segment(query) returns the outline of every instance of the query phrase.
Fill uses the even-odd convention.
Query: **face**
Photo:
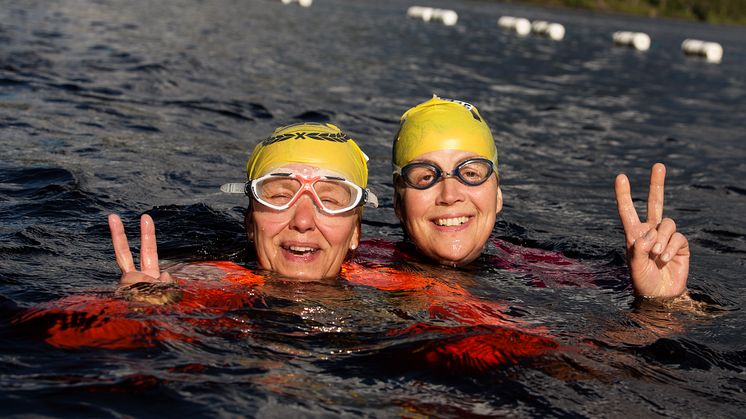
[[[287,210],[275,210],[254,201],[248,213],[246,225],[248,235],[254,242],[260,267],[288,277],[303,279],[317,279],[336,276],[349,250],[353,250],[358,246],[360,229],[359,222],[361,209],[357,208],[341,214],[328,215],[320,211],[309,192],[304,192]],[[282,167],[305,176],[313,176],[321,174],[340,175],[335,173],[320,172],[307,165],[293,164]]]
[[[477,186],[467,186],[454,177],[447,177],[428,189],[420,190],[405,186],[402,181],[397,183],[396,211],[410,238],[422,254],[439,263],[454,266],[462,266],[476,259],[481,253],[490,235],[495,223],[496,215],[502,208],[502,197],[495,173],[484,183]],[[450,172],[460,163],[470,158],[480,157],[471,152],[451,150],[442,150],[422,154],[412,161],[417,162],[428,162],[436,165],[446,172]]]

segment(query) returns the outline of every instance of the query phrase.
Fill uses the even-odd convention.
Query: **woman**
[[[452,266],[466,266],[480,255],[492,231],[497,214],[501,211],[503,201],[497,169],[497,152],[489,127],[474,106],[460,101],[443,99],[435,97],[404,112],[393,146],[394,205],[396,213],[408,237],[422,255],[437,263]],[[625,231],[630,274],[635,292],[638,296],[673,298],[685,293],[689,262],[689,250],[686,238],[676,230],[673,220],[662,217],[665,168],[662,164],[655,164],[651,173],[651,184],[648,203],[648,220],[643,224],[639,219],[632,203],[629,184],[625,175],[618,175],[615,185],[618,209]]]
[[[362,205],[377,207],[376,196],[367,189],[367,157],[352,139],[332,124],[302,123],[278,128],[271,136],[256,146],[247,163],[247,183],[222,185],[223,191],[246,193],[250,199],[245,219],[247,238],[254,243],[258,263],[261,268],[292,278],[317,279],[336,276],[348,252],[359,246]],[[112,214],[108,217],[117,263],[122,272],[121,286],[142,282],[174,282],[169,273],[160,271],[158,260],[154,223],[150,216],[144,214],[141,219],[141,271],[136,269],[120,217]]]

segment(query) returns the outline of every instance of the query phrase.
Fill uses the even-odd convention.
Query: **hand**
[[[122,273],[119,285],[124,286],[140,282],[160,282],[171,283],[175,281],[167,272],[161,273],[159,267],[154,223],[150,215],[141,215],[141,242],[140,257],[141,271],[136,269],[122,222],[119,216],[115,214],[109,214],[108,221],[117,263]]]
[[[662,163],[657,163],[651,168],[650,185],[647,207],[647,220],[642,224],[633,205],[628,178],[623,174],[617,175],[615,183],[615,189],[618,211],[625,232],[628,264],[635,295],[646,297],[675,298],[685,293],[689,267],[690,253],[687,238],[677,231],[674,221],[669,218],[662,219],[663,214],[665,167]]]

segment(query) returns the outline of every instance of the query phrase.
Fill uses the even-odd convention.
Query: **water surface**
[[[744,317],[746,201],[743,119],[746,114],[746,29],[735,27],[538,8],[479,1],[435,1],[431,5],[458,10],[459,25],[447,27],[406,19],[407,2],[318,0],[308,9],[272,1],[95,2],[6,0],[0,10],[0,335],[0,383],[4,415],[99,416],[149,415],[364,416],[738,416],[746,404]],[[10,325],[11,318],[28,309],[76,295],[110,298],[118,277],[104,219],[110,211],[121,214],[134,238],[138,215],[148,211],[156,220],[162,257],[172,261],[229,259],[248,264],[241,224],[245,198],[221,195],[217,188],[226,181],[240,181],[248,152],[276,126],[306,120],[337,123],[358,140],[370,158],[371,184],[382,208],[365,211],[360,262],[384,261],[402,235],[392,208],[390,145],[402,111],[434,94],[474,102],[492,127],[498,145],[505,206],[484,258],[464,273],[418,265],[425,274],[462,283],[474,296],[503,305],[505,318],[543,328],[564,346],[562,350],[479,373],[438,371],[405,362],[409,353],[438,344],[441,334],[383,337],[392,330],[430,319],[410,304],[412,296],[334,281],[303,284],[276,282],[264,302],[217,317],[251,324],[251,330],[199,330],[200,342],[169,341],[141,349],[55,348],[31,330]],[[649,167],[659,160],[667,165],[666,213],[690,239],[693,257],[689,284],[698,312],[634,303],[626,277],[621,226],[617,220],[612,187],[615,174],[627,172],[641,211],[644,205]],[[495,24],[501,14],[563,22],[568,32],[563,42],[502,32]],[[719,41],[726,50],[719,66],[680,53],[685,37]],[[614,30],[640,30],[652,36],[652,48],[644,53],[610,44]],[[541,261],[559,254],[572,261],[571,267]]]

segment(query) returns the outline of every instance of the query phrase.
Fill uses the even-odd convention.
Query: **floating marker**
[[[632,47],[640,51],[645,51],[649,49],[651,43],[651,39],[647,34],[640,32],[618,31],[613,33],[613,39],[614,43],[620,45],[624,45]]]
[[[531,28],[532,32],[541,35],[548,37],[553,40],[558,41],[563,39],[565,34],[565,30],[564,26],[558,23],[554,23],[545,21],[538,20],[531,23]]]
[[[310,7],[312,4],[313,0],[281,0],[283,4],[290,4],[296,2],[301,6],[304,7]]]
[[[528,35],[531,31],[531,24],[528,19],[510,16],[503,16],[498,19],[498,24],[500,27],[514,31],[519,35],[523,36]]]
[[[407,16],[411,18],[421,19],[425,21],[429,21],[432,15],[432,8],[419,6],[410,6],[407,11]]]
[[[683,52],[688,55],[696,55],[705,57],[708,62],[717,63],[721,62],[723,54],[723,47],[718,43],[692,39],[685,39],[682,43],[681,47]]]
[[[457,23],[458,19],[458,15],[455,11],[446,9],[434,9],[433,14],[433,19],[437,20],[447,26],[453,26]]]
[[[452,26],[456,24],[458,20],[458,14],[452,10],[418,6],[410,6],[407,11],[407,17],[420,19],[426,22],[434,21],[435,22],[439,22],[447,26]]]

